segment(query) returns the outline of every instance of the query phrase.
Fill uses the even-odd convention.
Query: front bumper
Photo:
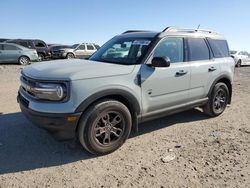
[[[35,125],[48,131],[58,140],[66,140],[75,138],[75,134],[78,122],[80,118],[81,114],[82,113],[74,113],[70,114],[60,113],[50,113],[38,112],[33,110],[28,107],[30,102],[26,100],[22,95],[18,94],[17,100],[20,106],[22,112],[26,117],[29,120]]]

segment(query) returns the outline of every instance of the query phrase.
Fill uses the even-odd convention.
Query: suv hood
[[[132,72],[135,66],[136,65],[123,65],[107,63],[100,62],[88,60],[73,59],[71,60],[60,60],[37,63],[24,67],[22,71],[25,75],[29,77],[34,79],[51,80],[73,80],[86,79],[102,77],[115,76],[128,74]]]
[[[75,49],[71,48],[61,48],[63,49],[59,49],[64,51],[67,52],[74,52]]]

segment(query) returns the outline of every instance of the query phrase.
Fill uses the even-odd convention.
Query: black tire
[[[238,68],[241,67],[241,60],[238,60],[236,65]]]
[[[229,90],[226,84],[224,83],[217,83],[214,87],[212,92],[209,97],[209,99],[207,103],[203,108],[204,112],[208,115],[212,117],[214,117],[218,116],[223,113],[228,103],[229,99]]]
[[[75,57],[73,53],[68,53],[66,56],[67,59],[74,59]]]
[[[38,53],[38,57],[39,61],[44,61],[45,57],[42,53]]]
[[[80,142],[85,149],[91,153],[97,155],[102,155],[110,153],[118,149],[125,142],[129,135],[131,130],[132,124],[132,120],[130,112],[126,106],[120,102],[113,100],[102,100],[92,105],[82,116],[79,122],[77,134]]]
[[[29,57],[25,56],[21,56],[20,58],[19,56],[18,63],[21,65],[26,65],[30,64],[30,60]]]

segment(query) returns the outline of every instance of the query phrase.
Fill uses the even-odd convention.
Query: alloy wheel
[[[94,131],[95,139],[99,145],[105,146],[109,146],[113,144],[120,139],[124,131],[125,126],[125,122],[122,116],[119,112],[112,111],[110,112],[105,112],[100,118],[95,121],[95,126]]]
[[[224,90],[220,88],[216,93],[215,97],[214,98],[214,104],[213,102],[214,106],[213,104],[214,109],[217,113],[221,112],[225,109],[227,101],[227,96]]]

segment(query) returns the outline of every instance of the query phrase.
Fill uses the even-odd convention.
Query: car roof
[[[158,33],[159,35],[159,32],[149,31],[127,31],[125,32],[121,35],[120,36],[135,38],[154,38]]]
[[[43,40],[39,39],[11,39],[7,41],[40,41],[45,42]]]
[[[12,45],[18,47],[22,49],[29,49],[30,51],[30,49],[23,46],[15,43],[1,42],[0,41],[0,45],[9,44],[7,45]]]
[[[186,37],[184,36],[191,37],[196,37],[209,38],[225,40],[225,38],[220,34],[216,32],[210,30],[196,29],[188,29],[186,28],[180,29],[172,27],[168,27],[161,32],[148,31],[132,30],[127,31],[121,34],[120,36],[127,37],[132,37],[139,38],[137,37],[148,38],[146,37],[151,38],[158,36],[156,37],[162,38],[168,36],[177,36]]]

